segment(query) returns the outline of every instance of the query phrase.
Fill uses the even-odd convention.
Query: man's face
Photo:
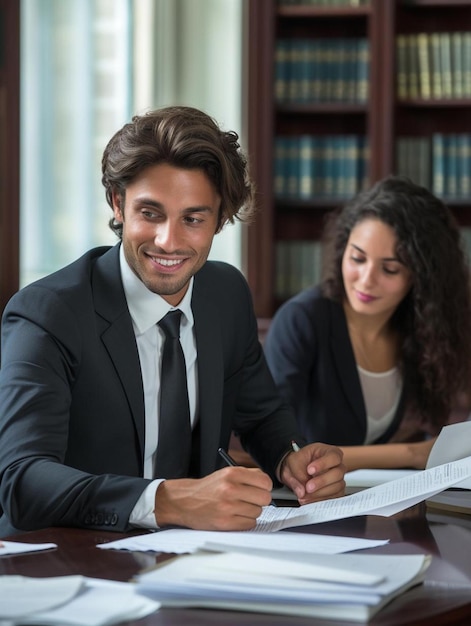
[[[209,254],[213,238],[217,230],[219,210],[221,199],[213,185],[202,170],[187,170],[164,164],[157,164],[147,168],[126,187],[125,207],[120,207],[119,198],[113,194],[113,207],[115,219],[123,224],[122,242],[126,259],[131,268],[149,290],[160,295],[172,306],[177,306],[185,294],[191,277],[203,266]]]

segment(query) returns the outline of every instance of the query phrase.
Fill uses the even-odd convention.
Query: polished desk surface
[[[434,555],[424,583],[398,597],[380,611],[368,624],[386,626],[417,625],[425,626],[452,625],[471,626],[471,517],[444,516],[420,504],[392,517],[363,516],[291,530],[295,531],[391,540],[387,545],[369,550],[368,552],[395,554],[426,553]],[[27,542],[54,542],[59,547],[50,551],[0,557],[0,574],[18,574],[39,577],[78,574],[91,577],[127,581],[141,570],[164,560],[169,555],[108,550],[97,550],[96,545],[127,536],[118,533],[66,528],[51,528],[13,536],[8,539]],[[163,609],[148,617],[134,622],[125,622],[130,626],[201,626],[211,624],[222,626],[309,626],[320,625],[335,626],[354,623],[307,618],[199,609]]]

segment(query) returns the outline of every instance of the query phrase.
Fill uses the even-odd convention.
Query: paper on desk
[[[110,581],[98,581],[80,576],[64,576],[48,578],[33,578],[21,576],[0,576],[0,595],[2,599],[0,606],[0,620],[8,620],[9,625],[62,626],[105,626],[142,618],[160,608],[160,604],[154,600],[138,595],[135,584]]]
[[[0,556],[7,555],[17,554],[36,551],[41,551],[54,548],[57,548],[57,544],[53,543],[42,543],[38,544],[28,543],[13,542],[2,540],[0,540]]]
[[[30,614],[34,614],[57,606],[72,599],[79,591],[83,585],[83,576],[64,576],[48,578],[35,578],[16,575],[0,576],[0,596],[3,600],[0,604],[0,619],[16,620]]]
[[[471,421],[467,421],[450,425],[444,426],[436,440],[429,455],[426,468],[430,468],[451,461],[461,459],[471,454]],[[467,478],[466,480],[453,486],[461,488],[471,489],[471,478]]]
[[[223,552],[238,548],[248,550],[268,551],[275,553],[285,552],[290,553],[299,552],[313,554],[335,554],[369,548],[385,544],[389,540],[372,540],[350,537],[342,537],[291,532],[284,532],[282,537],[267,533],[234,532],[202,531],[183,529],[171,529],[131,537],[97,545],[101,549],[119,549],[139,551],[148,551],[179,554],[188,553],[193,553],[209,544],[213,547],[217,544]]]
[[[340,498],[305,505],[298,507],[265,507],[257,521],[255,532],[271,532],[287,528],[336,520],[361,515],[373,515],[390,516],[428,498],[462,481],[466,478],[471,478],[471,456],[431,468]]]
[[[403,477],[413,475],[421,470],[407,469],[359,469],[346,473],[345,476],[346,488],[366,488],[371,487]]]
[[[138,587],[143,593],[162,601],[163,606],[200,606],[312,616],[365,621],[398,593],[421,581],[430,562],[430,557],[423,555],[318,555],[314,561],[310,557],[310,564],[317,565],[312,577],[306,570],[302,579],[296,566],[302,564],[294,558],[289,569],[287,557],[268,559],[247,555],[243,557],[234,553],[210,555],[199,553],[170,560],[138,577]]]
[[[129,583],[123,583],[111,581],[102,584],[92,579],[85,579],[85,587],[82,592],[66,603],[52,610],[44,611],[21,620],[21,626],[30,624],[36,626],[108,626],[124,622],[138,620],[154,612],[160,608],[160,603],[137,593],[135,584]]]

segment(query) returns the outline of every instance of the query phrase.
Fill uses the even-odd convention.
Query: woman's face
[[[367,218],[357,224],[351,231],[342,260],[342,274],[347,300],[353,310],[359,314],[391,317],[398,306],[410,289],[412,282],[412,276],[410,270],[397,259],[396,252],[397,238],[392,228],[377,218]]]

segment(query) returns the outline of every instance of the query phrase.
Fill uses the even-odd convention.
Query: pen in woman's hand
[[[227,465],[232,466],[237,466],[237,464],[233,458],[221,447],[219,448],[218,449],[218,453],[223,459],[226,463]],[[270,505],[276,507],[276,503],[272,500],[271,499]]]

